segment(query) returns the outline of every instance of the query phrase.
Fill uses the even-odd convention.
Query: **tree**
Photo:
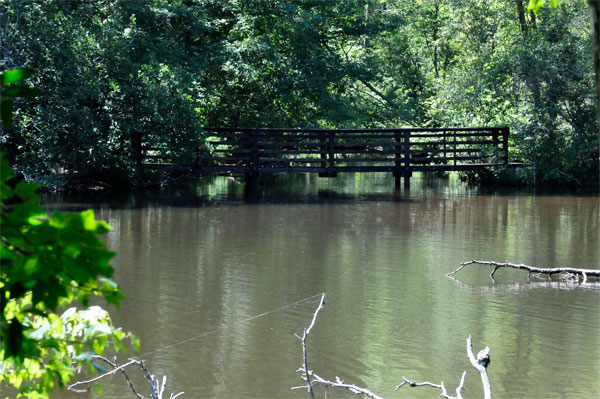
[[[118,350],[125,348],[123,338],[130,337],[134,346],[140,346],[135,337],[113,326],[109,314],[99,306],[87,307],[91,296],[100,296],[110,304],[118,304],[122,296],[116,284],[108,278],[114,273],[108,261],[114,256],[97,236],[111,229],[105,222],[95,220],[93,210],[68,215],[57,211],[49,217],[38,204],[39,198],[36,193],[38,185],[16,180],[12,169],[2,152],[0,159],[0,332],[2,339],[0,350],[0,387],[8,384],[19,390],[19,395],[31,398],[44,398],[54,389],[55,380],[62,388],[83,365],[99,368],[92,360],[93,353],[101,353],[109,345]],[[34,73],[29,69],[15,69],[0,74],[2,85],[2,125],[10,124],[12,113],[12,102],[18,96],[38,95],[40,91],[24,86],[4,86],[19,82]],[[84,309],[75,307],[75,302],[83,305]]]
[[[590,117],[594,111],[593,68],[590,58],[589,10],[582,1],[550,2],[557,10],[541,7],[542,1],[511,0],[477,1],[334,0],[322,2],[307,0],[276,1],[188,0],[70,2],[51,0],[44,2],[12,2],[0,4],[0,25],[7,27],[0,62],[2,68],[32,65],[39,70],[34,83],[47,94],[25,108],[15,107],[14,125],[1,135],[8,156],[18,170],[42,183],[56,177],[129,185],[136,180],[131,135],[142,135],[144,143],[155,149],[152,155],[183,163],[194,160],[196,146],[204,147],[203,126],[276,127],[383,127],[509,125],[513,134],[511,158],[536,165],[536,181],[545,183],[597,181],[597,126]],[[525,168],[522,178],[532,180]],[[589,1],[593,12],[598,2]]]

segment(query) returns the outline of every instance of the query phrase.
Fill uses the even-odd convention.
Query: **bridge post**
[[[503,127],[501,131],[502,133],[502,148],[504,153],[503,154],[503,161],[505,165],[508,165],[508,139],[510,127]]]
[[[319,134],[319,141],[320,145],[319,148],[321,161],[320,166],[321,168],[325,168],[327,167],[326,160],[327,156],[326,152],[325,152],[327,148],[326,145],[326,140],[324,136],[324,131],[320,131]]]
[[[336,177],[338,173],[334,171],[335,165],[335,131],[331,130],[327,130],[327,144],[325,148],[325,137],[323,137],[323,133],[321,131],[320,135],[321,167],[328,169],[323,172],[319,172],[318,177]]]
[[[329,162],[328,169],[329,169],[328,174],[329,176],[333,177],[335,173],[334,171],[335,163],[335,133],[332,129],[329,133],[328,154],[328,158]]]
[[[397,190],[400,186],[401,173],[400,171],[402,168],[401,159],[401,150],[402,146],[401,145],[402,141],[400,136],[400,132],[396,131],[394,133],[394,159],[395,159],[394,163],[395,169],[393,174],[395,182],[395,187]]]
[[[256,129],[251,130],[250,153],[250,168],[249,172],[247,172],[245,177],[246,191],[251,193],[255,192],[258,186],[259,172],[259,165],[258,160],[259,156],[258,151],[258,133]]]
[[[404,133],[404,143],[403,147],[404,151],[404,169],[403,173],[404,181],[404,188],[409,190],[410,186],[410,178],[412,174],[410,167],[410,138],[411,132],[407,129]]]
[[[135,165],[135,171],[138,182],[142,181],[143,177],[143,168],[142,164],[143,158],[142,135],[142,132],[133,129],[130,133],[131,148],[133,161]]]

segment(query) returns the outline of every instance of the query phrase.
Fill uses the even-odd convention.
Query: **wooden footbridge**
[[[404,186],[409,188],[412,171],[459,171],[478,170],[496,166],[508,165],[508,127],[455,128],[348,129],[308,129],[205,127],[202,141],[196,146],[177,146],[166,144],[158,144],[148,136],[137,134],[132,136],[132,146],[136,163],[143,169],[164,169],[206,173],[243,173],[254,182],[260,173],[317,173],[322,177],[334,177],[341,172],[392,172],[396,178],[396,185],[400,184],[400,177],[404,178]]]

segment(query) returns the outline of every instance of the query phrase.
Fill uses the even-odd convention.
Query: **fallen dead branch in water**
[[[501,268],[508,268],[519,269],[528,271],[528,275],[534,274],[546,274],[550,276],[554,274],[568,274],[583,277],[583,283],[587,282],[588,276],[600,277],[600,270],[565,267],[553,268],[542,268],[521,264],[515,264],[508,262],[504,262],[504,263],[492,261],[471,260],[466,262],[461,263],[457,269],[445,275],[446,277],[450,277],[458,272],[468,265],[475,264],[493,266],[493,269],[489,276],[493,279],[497,270]]]
[[[89,385],[103,378],[118,372],[122,373],[134,395],[141,399],[146,398],[138,392],[135,388],[125,369],[130,366],[135,365],[139,366],[139,367],[150,386],[151,396],[152,399],[166,399],[165,392],[166,380],[166,376],[163,376],[162,381],[149,373],[143,361],[131,359],[126,363],[122,365],[118,365],[116,358],[112,361],[100,355],[94,355],[92,359],[101,361],[112,367],[113,369],[91,379],[83,381],[79,381],[67,386],[67,390],[80,393],[87,392],[90,388],[79,389],[81,388],[75,388],[81,385]],[[168,399],[175,399],[184,394],[180,391],[179,393],[170,395]]]

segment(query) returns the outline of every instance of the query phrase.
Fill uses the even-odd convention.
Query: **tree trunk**
[[[600,47],[600,0],[589,0],[589,4],[591,17],[592,37],[593,45],[593,54],[596,83],[596,90],[597,96],[596,100],[597,118],[597,124],[600,125]]]
[[[516,5],[520,24],[523,37],[523,39],[527,39],[528,35],[528,28],[525,15],[525,9],[522,0],[515,0]]]
[[[533,12],[530,14],[534,17],[530,18],[531,24],[528,23],[526,9],[523,0],[515,0],[522,34],[525,43],[527,42],[529,35],[530,29],[537,29],[537,24]],[[540,117],[542,108],[541,93],[540,85],[534,70],[533,75],[531,72],[527,73],[526,81],[531,91],[533,98],[535,111],[538,117]],[[525,53],[526,61],[532,62],[527,54]]]

